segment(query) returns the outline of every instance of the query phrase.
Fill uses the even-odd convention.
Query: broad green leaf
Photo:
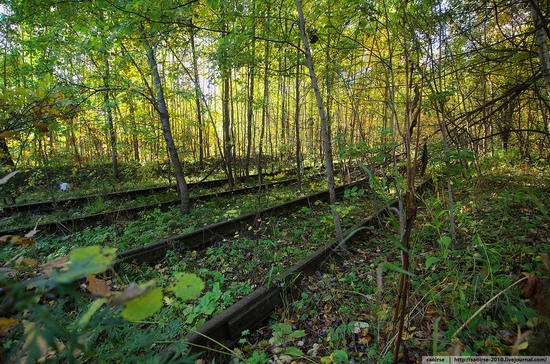
[[[83,327],[89,322],[91,318],[98,309],[106,302],[106,298],[99,298],[92,303],[86,312],[82,315],[81,315],[77,321],[78,326]]]
[[[345,351],[341,350],[335,350],[331,355],[332,358],[335,363],[338,363],[343,362],[348,363],[349,359],[347,354]]]
[[[431,256],[426,259],[426,264],[425,262],[426,269],[427,269],[433,264],[439,261],[440,259],[437,257],[436,257]]]
[[[169,291],[173,292],[177,297],[185,301],[198,298],[201,292],[204,288],[204,284],[203,280],[194,274],[178,273],[174,275],[171,284],[167,287]]]
[[[301,338],[307,335],[306,334],[303,330],[297,330],[292,333],[292,337],[297,338]]]
[[[285,353],[288,355],[295,357],[299,357],[303,356],[303,354],[301,350],[299,348],[295,347],[288,347],[286,348],[285,349]]]
[[[443,247],[448,248],[450,245],[452,241],[452,239],[450,237],[446,236],[442,236],[439,238],[439,242]]]
[[[126,302],[125,307],[120,316],[129,321],[140,321],[152,315],[162,308],[163,304],[163,289],[158,287],[148,291],[143,295]]]
[[[69,254],[69,259],[71,263],[69,270],[66,272],[52,275],[53,281],[60,283],[68,283],[86,276],[104,272],[114,264],[116,260],[116,248],[103,248],[99,246],[90,246],[72,250]]]

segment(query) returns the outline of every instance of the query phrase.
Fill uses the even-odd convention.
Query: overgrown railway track
[[[157,262],[162,259],[168,250],[194,250],[203,248],[225,237],[230,236],[241,230],[256,230],[261,227],[261,220],[276,214],[281,215],[298,208],[308,206],[318,200],[328,202],[329,194],[327,190],[280,204],[235,218],[204,227],[187,233],[175,236],[150,244],[134,248],[126,251],[119,254],[118,258],[122,261],[129,259],[139,264],[144,263],[152,264]],[[347,185],[336,188],[337,193],[343,193],[345,189],[360,185],[366,181],[360,181]]]
[[[42,214],[79,207],[90,204],[95,200],[99,198],[106,200],[128,200],[150,195],[166,193],[171,191],[176,193],[176,185],[164,186],[122,191],[103,194],[96,194],[52,201],[44,201],[22,204],[6,206],[2,206],[2,211],[4,216],[9,216],[20,213],[23,214]],[[227,179],[204,181],[193,183],[187,183],[190,190],[198,187],[209,188],[221,187],[227,185]],[[293,171],[280,171],[278,172],[265,173],[261,176],[268,177],[283,174],[289,174]],[[257,179],[259,175],[250,175],[249,180]],[[314,167],[304,168],[311,169]]]
[[[249,294],[237,297],[237,302],[178,339],[184,340],[195,350],[201,351],[207,348],[231,347],[241,338],[242,331],[256,327],[266,320],[276,307],[280,306],[291,288],[299,284],[302,278],[317,271],[338,247],[338,243],[334,241],[309,252],[306,258],[286,267],[277,284],[272,284],[271,280],[261,284]],[[130,264],[138,267],[143,264],[158,265],[164,260],[168,251],[183,252],[202,250],[216,242],[222,244],[238,235],[256,234],[260,235],[265,232],[264,222],[275,216],[283,216],[297,210],[313,206],[320,200],[324,203],[321,207],[326,209],[329,197],[327,190],[241,216],[236,218],[200,228],[190,232],[174,236],[149,244],[129,249],[118,254],[119,264]],[[397,206],[398,201],[394,201],[374,211],[372,215],[348,229],[346,233],[348,243],[363,237],[364,227],[378,225],[391,208]],[[356,186],[363,186],[367,181],[363,180],[337,188],[339,194]],[[424,190],[428,184],[424,182],[417,190]]]
[[[44,223],[40,223],[30,226],[22,226],[0,231],[0,236],[9,235],[25,235],[34,228],[42,234],[51,234],[56,233],[59,235],[68,234],[99,223],[109,221],[117,221],[123,219],[128,220],[132,220],[142,212],[158,208],[161,210],[165,210],[180,203],[178,198],[169,201],[158,203],[154,203],[136,207],[105,212]],[[261,188],[268,189],[277,186],[294,184],[296,182],[295,178],[281,180],[244,188],[213,193],[189,198],[191,203],[207,200],[216,197],[222,197],[234,195],[240,195],[252,193]],[[128,196],[118,192],[116,196]],[[139,191],[133,191],[134,195]],[[214,183],[211,187],[217,186]],[[218,183],[221,181],[212,181]]]
[[[318,270],[322,265],[337,249],[338,243],[333,241],[317,249],[304,259],[285,270],[279,284],[266,283],[239,300],[234,304],[209,320],[195,330],[182,337],[196,352],[209,348],[232,347],[241,337],[242,331],[255,328],[268,318],[275,308],[281,305],[291,286],[299,285],[301,278]],[[191,232],[122,252],[118,256],[121,262],[127,262],[155,264],[161,261],[169,250],[176,251],[197,250],[210,246],[213,242],[221,240],[241,232],[262,230],[261,223],[268,216],[285,214],[300,207],[310,206],[317,201],[328,201],[328,190],[234,219],[226,221]],[[368,217],[347,230],[347,244],[365,237],[366,228],[378,226],[391,209],[398,206],[399,201],[395,200],[376,210]],[[360,181],[353,184],[339,187],[337,193],[342,193],[347,189],[360,185],[366,181]],[[430,182],[425,182],[416,190],[420,192],[428,188]]]
[[[268,318],[275,308],[284,304],[285,295],[291,294],[290,289],[300,284],[303,277],[312,274],[319,269],[326,260],[337,251],[339,243],[335,240],[318,249],[306,258],[285,271],[280,285],[266,284],[260,287],[195,330],[187,334],[184,338],[194,352],[204,351],[206,347],[218,349],[222,347],[231,348],[240,340],[242,331],[257,327]],[[395,199],[345,232],[347,244],[363,239],[368,232],[368,227],[379,227],[383,218],[389,214],[392,208],[398,208],[399,201]],[[421,183],[417,189],[417,193],[421,193],[432,186],[430,179]]]

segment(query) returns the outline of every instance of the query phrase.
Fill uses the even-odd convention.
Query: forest
[[[550,354],[550,307],[547,295],[550,288],[550,176],[550,2],[546,0],[261,0],[4,0],[0,2],[0,316],[0,359],[7,363],[61,362],[136,363],[421,363],[427,356],[537,356]]]

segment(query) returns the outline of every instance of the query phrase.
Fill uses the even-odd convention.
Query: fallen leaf
[[[364,344],[369,344],[372,339],[373,338],[369,335],[362,337],[358,340],[359,343]]]
[[[30,246],[34,245],[36,243],[31,239],[26,238],[22,238],[13,243],[16,245],[22,245],[24,248]]]
[[[48,262],[41,267],[41,272],[46,275],[49,276],[51,275],[54,268],[56,268],[63,267],[68,261],[69,260],[65,257],[61,257]]]
[[[94,277],[96,276],[91,275],[86,277],[86,281],[88,284],[88,289],[94,296],[103,297],[109,294],[110,290],[105,280]]]
[[[492,347],[491,350],[492,350],[494,354],[501,356],[503,355],[502,350],[501,352],[500,348],[496,347]]]
[[[9,330],[10,330],[14,327],[19,323],[19,320],[11,318],[0,317],[0,336],[6,336]]]
[[[1,237],[0,238],[0,243],[16,243],[19,239],[20,241],[21,237],[16,235],[5,235]]]
[[[18,267],[23,263],[31,267],[35,267],[37,266],[37,262],[33,259],[20,256],[15,262],[15,266]]]

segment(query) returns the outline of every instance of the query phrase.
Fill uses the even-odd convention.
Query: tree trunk
[[[265,53],[264,66],[264,80],[263,84],[264,86],[263,95],[262,118],[261,123],[259,140],[258,145],[258,160],[257,164],[258,176],[258,181],[261,185],[262,179],[262,169],[263,147],[265,132],[269,109],[268,108],[269,103],[268,66],[269,62],[270,52],[269,42],[266,41],[264,55]]]
[[[540,12],[540,7],[535,2],[535,0],[530,0],[529,3],[531,8],[531,12],[533,19],[535,27],[535,38],[537,46],[540,63],[541,70],[545,83],[547,93],[546,97],[550,100],[550,57],[548,48],[547,43],[547,38],[543,22],[542,15]]]
[[[132,137],[132,141],[134,156],[135,161],[138,162],[140,161],[139,143],[135,115],[134,103],[132,99],[130,97],[128,101],[129,105],[129,110],[132,129],[133,130]]]
[[[229,186],[233,188],[234,184],[232,166],[232,152],[233,142],[231,136],[231,127],[230,102],[230,70],[228,64],[229,63],[228,56],[224,50],[221,59],[219,60],[221,69],[222,89],[222,107],[223,129],[223,138],[225,161],[225,168]],[[227,26],[224,24],[224,35],[227,35]]]
[[[299,122],[300,118],[300,70],[301,70],[299,57],[297,60],[295,79],[295,126],[296,148],[295,154],[297,177],[298,185],[298,189],[301,189],[301,157],[300,124]],[[298,43],[298,48],[300,45]]]
[[[109,136],[109,140],[111,147],[111,161],[113,176],[118,179],[118,159],[117,140],[116,131],[114,125],[113,115],[111,101],[109,93],[110,66],[109,61],[107,55],[105,58],[105,63],[104,86],[106,89],[104,93],[104,104],[106,113],[107,125]]]
[[[203,126],[201,104],[201,93],[199,79],[198,66],[198,62],[196,53],[195,40],[194,33],[191,36],[191,43],[193,63],[193,73],[195,88],[195,97],[196,113],[198,133],[199,160],[199,167],[203,169],[204,159],[204,145]]]
[[[223,85],[222,98],[223,122],[223,126],[224,150],[226,166],[226,172],[228,180],[229,187],[233,187],[234,183],[232,165],[232,147],[233,141],[231,136],[230,105],[230,79],[229,72],[225,66],[223,66],[224,68],[222,71],[222,81]]]
[[[2,166],[9,167],[14,167],[15,165],[5,138],[0,138],[0,162]]]
[[[190,208],[189,203],[189,193],[188,188],[175,144],[172,135],[169,114],[165,100],[163,88],[154,51],[149,42],[143,29],[141,29],[142,33],[142,40],[146,50],[148,60],[154,83],[154,89],[157,93],[156,98],[155,108],[159,116],[161,122],[163,135],[166,142],[167,147],[174,169],[174,174],[176,179],[180,200],[182,213],[184,214],[188,213]]]
[[[324,153],[330,204],[338,243],[343,241],[343,234],[338,213],[335,208],[336,197],[335,188],[333,164],[332,152],[330,136],[328,130],[328,122],[314,69],[313,62],[305,27],[305,22],[301,4],[301,0],[295,0],[296,5],[299,17],[299,26],[311,80],[313,90],[315,95],[320,117],[322,137],[322,142]],[[347,254],[347,248],[343,242],[341,248],[344,254]]]
[[[246,155],[245,176],[248,178],[250,175],[250,164],[252,144],[253,113],[254,94],[255,72],[255,66],[253,61],[250,66],[249,73],[249,93],[247,104],[248,102],[247,117],[247,144]],[[252,50],[252,59],[254,59],[255,49],[253,41]]]

